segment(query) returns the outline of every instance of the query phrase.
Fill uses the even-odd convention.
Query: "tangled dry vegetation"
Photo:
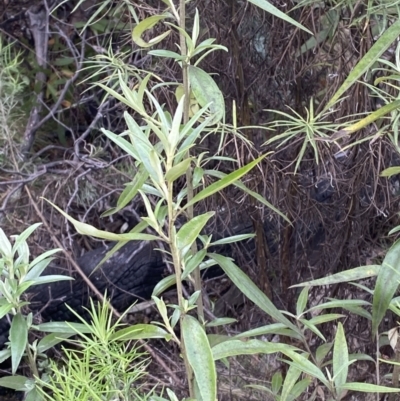
[[[310,42],[309,35],[247,2],[203,0],[188,3],[189,22],[196,7],[202,17],[201,37],[216,37],[216,42],[227,47],[229,52],[215,52],[200,65],[204,70],[212,72],[225,98],[227,108],[226,121],[235,125],[249,143],[226,135],[220,155],[237,157],[243,165],[261,153],[273,152],[246,181],[248,187],[261,194],[290,219],[291,226],[270,210],[259,206],[247,196],[229,189],[202,207],[209,210],[219,210],[215,231],[234,228],[237,214],[251,224],[256,235],[255,244],[239,244],[234,253],[237,262],[280,308],[294,310],[296,292],[287,289],[294,284],[379,260],[390,243],[385,236],[398,220],[398,180],[379,177],[380,171],[399,163],[399,157],[387,135],[377,135],[370,141],[361,140],[378,132],[373,125],[342,140],[341,147],[353,145],[343,152],[335,143],[317,141],[319,161],[310,145],[305,151],[298,169],[296,163],[305,135],[300,135],[279,146],[277,142],[266,143],[283,129],[272,124],[282,117],[276,112],[295,112],[305,118],[312,102],[317,115],[322,110],[352,69],[376,41],[373,26],[365,23],[366,6],[358,2],[310,2],[291,11],[291,16],[316,34],[317,42]],[[135,171],[135,164],[98,132],[101,126],[116,132],[123,131],[121,116],[124,107],[109,99],[102,103],[103,92],[91,86],[83,62],[97,56],[98,66],[104,61],[104,71],[94,79],[107,79],[107,59],[115,64],[122,60],[139,76],[146,70],[156,74],[152,84],[180,80],[179,71],[170,61],[155,60],[130,43],[127,35],[133,22],[120,1],[110,5],[114,17],[107,17],[81,35],[78,31],[91,15],[83,6],[72,15],[73,2],[62,5],[52,15],[47,12],[57,2],[37,1],[37,9],[26,6],[31,14],[43,12],[52,35],[41,32],[49,50],[41,49],[49,68],[44,85],[39,70],[27,71],[36,64],[34,48],[38,43],[33,36],[26,37],[18,29],[25,24],[32,31],[36,26],[10,8],[17,3],[2,0],[0,7],[0,27],[4,43],[16,37],[25,59],[19,68],[29,81],[27,88],[20,96],[23,113],[12,133],[1,131],[0,177],[1,225],[7,232],[14,233],[41,219],[47,224],[35,241],[39,252],[54,246],[54,238],[61,238],[62,246],[77,255],[98,245],[88,238],[81,238],[39,198],[46,197],[72,216],[102,229],[117,232],[125,220],[124,215],[113,219],[101,219],[100,214],[114,204],[123,187]],[[345,98],[332,109],[324,121],[343,125],[379,107],[376,97],[364,81],[352,85]],[[242,328],[249,328],[259,323],[261,316],[236,293],[227,291],[226,282],[213,279],[206,285],[233,315],[240,316]],[[252,371],[245,363],[240,367],[231,367],[235,374],[228,387],[227,396],[256,397],[239,391],[248,375],[264,380],[271,372]],[[139,19],[158,12],[159,1],[150,1],[134,5]],[[220,139],[208,135],[195,151],[216,153]],[[174,93],[165,89],[162,100],[171,110],[176,101]],[[159,47],[174,50],[179,39],[171,34]],[[350,296],[347,287],[335,287],[337,298]],[[297,4],[275,4],[284,12],[288,12]],[[233,167],[229,162],[221,161],[222,170],[228,171]],[[374,84],[375,74],[365,75],[366,83]],[[143,206],[138,203],[131,208],[140,214]],[[272,361],[256,360],[262,366],[271,366]],[[361,334],[358,323],[352,322],[357,333]],[[88,11],[96,2],[87,0]],[[165,27],[156,25],[154,34]],[[389,50],[384,56],[390,59],[393,53]],[[34,85],[41,87],[35,94]],[[11,124],[3,119],[2,126]]]

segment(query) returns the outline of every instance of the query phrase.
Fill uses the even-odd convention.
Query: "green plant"
[[[51,361],[48,377],[40,382],[42,386],[40,392],[47,400],[62,401],[76,400],[81,401],[105,401],[118,400],[122,401],[141,400],[147,400],[152,394],[152,389],[144,387],[146,383],[146,369],[148,365],[148,359],[136,343],[125,339],[121,321],[123,315],[116,323],[112,323],[113,315],[106,300],[96,306],[91,301],[90,318],[90,324],[76,314],[81,321],[86,330],[75,329],[77,336],[75,340],[69,340],[70,346],[63,346],[63,357],[61,361]],[[144,325],[138,325],[135,330],[138,334],[142,331]]]
[[[163,321],[149,325],[138,331],[137,325],[120,330],[116,336],[128,340],[151,338],[161,338],[178,343],[185,367],[190,397],[207,401],[215,401],[217,394],[217,380],[216,361],[239,355],[281,353],[290,367],[284,379],[276,376],[271,389],[264,388],[280,400],[297,399],[309,384],[314,386],[315,398],[321,385],[332,400],[342,400],[347,390],[370,392],[397,392],[397,389],[366,383],[348,382],[348,367],[358,359],[369,357],[349,355],[344,327],[339,322],[332,342],[328,342],[318,326],[339,320],[343,316],[336,313],[312,316],[313,311],[341,307],[355,313],[369,315],[361,307],[366,301],[330,301],[307,309],[308,287],[303,290],[298,299],[295,313],[284,312],[277,309],[271,301],[230,258],[211,252],[213,246],[247,239],[251,235],[239,235],[215,241],[209,236],[202,233],[213,212],[207,212],[194,217],[192,206],[230,185],[235,185],[265,204],[270,206],[263,198],[246,188],[240,179],[262,160],[263,156],[229,174],[207,170],[206,161],[192,151],[204,133],[220,134],[226,129],[223,97],[211,76],[197,66],[192,58],[202,57],[213,51],[221,49],[211,38],[198,44],[200,20],[196,12],[191,36],[186,31],[184,2],[180,4],[179,13],[173,3],[167,0],[167,4],[178,25],[166,24],[180,33],[180,53],[155,50],[150,53],[154,56],[170,57],[183,68],[182,93],[175,110],[171,113],[157,100],[158,85],[149,90],[151,74],[132,83],[127,83],[124,74],[118,71],[119,88],[109,88],[100,82],[99,86],[133,111],[124,113],[127,130],[120,135],[103,129],[103,133],[135,160],[138,172],[122,193],[115,207],[103,215],[110,215],[126,207],[138,193],[142,198],[147,214],[138,225],[127,234],[115,234],[102,231],[72,218],[57,208],[75,227],[79,233],[118,242],[114,250],[131,240],[157,240],[166,246],[165,254],[173,263],[175,274],[162,280],[155,290],[153,297]],[[214,343],[211,336],[207,336],[207,327],[228,324],[229,319],[206,320],[201,308],[201,287],[198,271],[212,264],[218,264],[237,287],[275,322],[231,337],[220,337],[218,343]],[[315,145],[316,136],[325,137],[319,125],[324,114],[369,66],[369,60],[363,60],[351,77],[353,81],[347,81],[316,119],[311,106],[309,120],[291,119],[306,135],[305,144]],[[132,35],[137,44],[145,46],[163,39],[162,35],[152,41],[142,42],[141,35],[156,23],[165,19],[165,15],[151,17],[138,24]],[[298,346],[252,339],[247,341],[242,339],[270,334],[277,334],[298,341]],[[178,304],[167,306],[158,295],[174,283],[177,287]],[[183,291],[182,280],[195,282],[194,291],[186,297]],[[322,344],[313,350],[308,341],[309,335],[316,336]],[[194,98],[198,105],[198,109],[190,118],[189,105]],[[373,321],[377,322],[384,305],[380,303],[379,312],[373,311]],[[217,181],[206,187],[204,183],[211,177],[218,177]],[[300,132],[295,128],[287,135],[290,137]],[[181,226],[176,223],[181,217],[186,222]],[[170,391],[168,395],[172,400],[177,397]],[[176,326],[180,327],[181,337],[177,335]],[[351,133],[361,126],[353,125]],[[393,38],[386,35],[386,44]],[[389,33],[398,30],[398,24]]]
[[[23,60],[21,52],[15,52],[14,43],[7,44],[0,34],[0,144],[2,149],[0,155],[6,156],[10,156],[16,167],[18,159],[15,152],[15,136],[17,132],[16,123],[18,116],[16,112],[16,108],[21,101],[21,94],[28,83],[28,79],[21,74],[20,67]]]
[[[314,110],[313,99],[311,99],[309,108],[306,112],[306,118],[304,118],[298,113],[293,110],[291,110],[294,115],[274,110],[267,110],[265,111],[273,112],[286,119],[275,120],[268,125],[272,128],[284,129],[283,133],[275,135],[263,145],[267,145],[279,141],[278,148],[290,140],[297,139],[302,140],[302,144],[299,152],[296,158],[295,170],[295,174],[298,169],[306,151],[310,145],[313,150],[316,163],[318,164],[320,159],[318,147],[318,141],[330,139],[329,134],[337,131],[339,127],[338,122],[329,122],[328,118],[331,112],[322,112],[317,115],[314,114]]]
[[[43,272],[53,258],[52,257],[59,249],[48,251],[31,261],[27,239],[41,224],[34,224],[25,230],[22,234],[13,236],[15,241],[13,246],[0,227],[0,319],[7,315],[11,318],[9,341],[6,348],[0,351],[0,363],[11,358],[11,369],[13,376],[0,378],[0,385],[28,393],[26,400],[35,400],[38,395],[35,386],[35,379],[41,375],[46,357],[44,352],[62,340],[63,335],[60,335],[60,339],[56,339],[52,336],[46,336],[39,341],[35,340],[31,345],[29,341],[29,332],[39,328],[34,325],[32,313],[26,313],[26,308],[29,304],[24,298],[24,294],[33,286],[61,280],[69,280],[69,277],[57,275],[42,276]],[[15,375],[23,357],[26,357],[33,378]],[[64,332],[64,338],[69,337]]]

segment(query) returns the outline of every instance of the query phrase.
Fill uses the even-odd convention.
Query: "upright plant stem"
[[[186,58],[182,63],[183,84],[185,97],[184,102],[184,110],[183,123],[186,124],[189,120],[190,92],[188,73],[188,66]],[[191,168],[189,167],[186,172],[187,194],[187,201],[190,202],[194,195],[193,184],[192,186],[193,177]],[[180,27],[182,31],[186,31],[186,26],[185,21],[186,15],[185,2],[184,0],[180,0]],[[197,266],[193,273],[195,291],[201,291],[201,283],[200,268]],[[199,296],[196,302],[198,315],[201,321],[204,322],[204,309],[202,296]],[[180,31],[180,39],[181,55],[186,57],[187,53],[186,41],[184,36]],[[193,207],[192,205],[187,208],[188,221],[189,220],[193,219],[194,215]],[[197,246],[195,241],[192,245],[191,250],[194,255],[197,251]],[[186,156],[188,159],[190,156],[190,152],[188,149]]]
[[[185,57],[182,63],[183,84],[185,97],[184,100],[184,108],[183,123],[186,124],[189,120],[189,115],[190,93],[188,74],[188,66],[186,58],[187,54],[186,40],[183,34],[180,31],[180,39],[181,55]],[[189,389],[190,398],[195,398],[192,379],[193,377],[193,372],[186,356],[184,339],[181,334],[181,350],[184,360]],[[180,19],[179,24],[182,31],[186,32],[186,22],[185,24],[186,15],[185,0],[179,0],[179,17]],[[193,197],[192,174],[190,165],[186,172],[187,194],[187,201],[189,202]],[[183,306],[182,301],[181,266],[179,261],[173,260],[177,270],[178,268],[180,273],[176,275],[177,287],[181,292],[178,305]],[[199,286],[201,288],[199,268],[198,267],[194,273],[195,279],[195,290],[197,291]],[[203,307],[201,297],[198,297],[198,303],[197,303],[199,315],[203,314]],[[193,207],[189,207],[187,211],[189,220],[193,219]],[[173,257],[176,258],[178,250],[176,249],[175,244],[172,244],[173,249]],[[184,317],[182,312],[181,315],[180,322],[182,328],[183,317]],[[194,242],[194,248],[192,245],[192,251],[196,252],[196,245]],[[190,158],[190,153],[188,150],[186,157]],[[175,262],[179,263],[178,267]]]

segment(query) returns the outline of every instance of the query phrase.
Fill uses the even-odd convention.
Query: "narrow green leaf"
[[[216,182],[210,185],[203,190],[199,192],[196,196],[194,196],[192,200],[186,204],[185,208],[191,205],[195,204],[201,200],[207,198],[215,193],[220,191],[224,188],[234,183],[251,170],[267,155],[263,155],[251,162],[245,166],[227,175],[223,178]]]
[[[320,286],[329,285],[346,282],[354,281],[362,279],[376,276],[381,268],[381,265],[369,265],[367,266],[362,266],[331,275],[323,278],[310,281],[291,286],[290,288],[298,287],[311,286]]]
[[[370,306],[371,304],[367,301],[355,299],[348,299],[346,300],[333,300],[315,306],[307,310],[306,313],[310,312],[314,310],[324,309],[337,308],[344,308],[356,306]]]
[[[27,273],[20,281],[21,284],[27,281],[33,281],[40,276],[48,265],[55,258],[49,258],[42,260],[37,263],[32,264],[32,262],[28,268],[28,272]]]
[[[310,324],[316,325],[328,322],[339,319],[347,316],[344,315],[335,313],[336,314],[327,314],[316,316],[308,320]]]
[[[183,95],[179,102],[175,112],[172,124],[171,130],[168,137],[169,144],[172,154],[168,156],[172,157],[175,154],[177,145],[178,145],[180,133],[180,129],[182,121],[185,98],[185,95]]]
[[[42,353],[54,347],[54,346],[76,334],[77,333],[51,333],[42,338],[39,342],[37,346],[37,349],[38,353]]]
[[[21,235],[16,236],[15,242],[12,249],[12,253],[14,256],[17,250],[21,245],[22,243],[26,241],[26,239],[43,223],[36,223],[30,226],[20,234]]]
[[[225,114],[225,105],[223,96],[220,90],[211,76],[200,68],[189,65],[188,70],[190,85],[192,91],[197,101],[202,108],[209,104],[209,111],[213,118],[209,121],[209,125],[213,125],[221,121]]]
[[[110,131],[103,128],[102,127],[102,132],[110,139],[120,148],[125,151],[128,155],[132,157],[136,160],[141,161],[140,157],[135,147],[125,139],[121,136],[117,135]]]
[[[63,211],[58,207],[49,201],[47,199],[43,198],[62,214],[65,218],[73,224],[78,233],[91,236],[98,238],[106,239],[112,241],[117,241],[144,240],[160,240],[160,238],[156,236],[148,234],[139,233],[135,233],[117,234],[96,229],[96,228],[88,224],[78,221],[71,217]]]
[[[32,326],[36,329],[40,331],[52,333],[74,334],[81,333],[92,333],[91,328],[86,325],[82,323],[60,322],[49,322],[45,323],[42,323],[38,325]]]
[[[281,352],[293,360],[293,364],[289,363],[290,365],[295,367],[303,372],[312,376],[320,380],[324,385],[328,387],[329,383],[322,371],[304,356],[295,352],[291,350],[288,350],[284,352]]]
[[[110,336],[110,340],[130,340],[162,338],[168,340],[172,337],[170,334],[160,326],[149,324],[137,324],[117,331]]]
[[[123,96],[119,93],[105,85],[101,83],[97,83],[95,84],[104,90],[104,91],[112,96],[119,101],[138,112],[138,113],[142,113],[143,111],[140,105],[135,101],[131,98],[128,99]],[[101,128],[101,129],[104,134],[104,128]]]
[[[286,374],[285,379],[283,383],[280,401],[286,401],[288,400],[293,388],[296,383],[302,372],[302,371],[298,369],[294,366],[290,366]]]
[[[304,319],[299,319],[299,320],[304,326],[310,330],[319,337],[320,337],[325,343],[326,339],[321,332],[315,325],[311,324],[308,320]]]
[[[199,13],[197,8],[196,7],[195,15],[192,32],[192,41],[194,46],[196,46],[197,40],[200,32]]]
[[[301,335],[293,330],[287,329],[287,325],[280,323],[275,323],[263,326],[243,332],[236,335],[235,338],[244,338],[256,336],[261,336],[271,334],[275,334],[287,336],[301,341],[303,339]]]
[[[192,160],[192,158],[188,158],[174,166],[166,173],[165,178],[168,182],[173,182],[180,177],[186,173],[186,172],[189,168]]]
[[[300,329],[290,322],[275,306],[269,299],[250,279],[239,267],[228,258],[224,256],[216,254],[208,254],[209,257],[217,262],[231,280],[241,291],[244,295],[275,320],[283,324],[288,328],[301,335]]]
[[[13,306],[11,303],[6,303],[0,307],[0,319],[1,319],[6,315],[12,310]]]
[[[216,371],[212,353],[205,331],[199,322],[191,316],[186,315],[183,319],[182,326],[182,333],[188,360],[193,370],[194,374],[201,396],[202,401],[215,401],[217,396],[216,377]]]
[[[7,348],[8,349],[4,349],[0,351],[0,363],[2,363],[11,357],[11,350]]]
[[[300,395],[309,387],[312,381],[310,378],[306,378],[296,383],[287,399],[288,401],[292,401],[299,400]],[[309,400],[314,398],[310,397]]]
[[[278,9],[266,0],[247,0],[251,3],[282,20],[287,22],[303,30],[311,35],[313,35],[313,33],[296,21],[288,16],[288,15]]]
[[[396,101],[389,103],[370,113],[364,118],[340,131],[341,132],[351,134],[356,132],[362,129],[376,121],[384,117],[388,114],[394,110],[398,109],[400,106],[400,100],[396,100]]]
[[[210,246],[216,246],[220,245],[233,243],[241,241],[248,239],[254,238],[255,236],[255,234],[239,234],[241,235],[236,235],[224,238],[221,239],[214,242],[210,243]]]
[[[347,344],[345,335],[343,327],[339,321],[334,342],[333,353],[333,368],[334,382],[337,396],[339,401],[344,395],[342,386],[346,383],[348,374],[349,357]]]
[[[258,385],[254,385],[254,384],[252,385],[248,385],[245,387],[254,389],[258,391],[264,392],[274,397],[274,398],[276,397],[276,393],[275,393],[270,389],[264,386]]]
[[[145,93],[148,93],[147,88],[148,83],[151,77],[154,76],[153,74],[149,73],[144,78],[140,80],[139,89],[138,87],[137,95],[138,103],[142,105],[143,105],[143,98]],[[127,114],[130,115],[126,112],[125,111],[124,116]]]
[[[176,275],[174,274],[166,277],[159,281],[153,290],[152,295],[153,296],[158,296],[171,287],[176,284]]]
[[[294,353],[295,347],[285,344],[268,342],[264,342],[260,340],[251,340],[247,341],[235,340],[228,340],[219,343],[212,347],[212,351],[214,360],[218,360],[226,358],[231,357],[242,355],[267,354],[271,354],[280,352],[284,354],[290,350]]]
[[[25,351],[28,340],[28,330],[27,323],[24,317],[21,313],[18,313],[13,317],[10,329],[11,356],[12,366],[12,373],[14,376],[18,368],[23,355]]]
[[[155,149],[153,148],[152,150],[151,148],[147,156],[149,157],[149,161],[151,165],[153,170],[156,174],[154,178],[152,175],[152,177],[155,183],[160,184],[163,182],[163,172],[161,166],[161,161]]]
[[[165,37],[169,35],[170,31],[167,31],[152,39],[148,42],[144,41],[141,37],[144,32],[150,29],[159,22],[169,17],[166,15],[153,15],[153,16],[146,18],[139,23],[134,28],[132,32],[132,39],[138,46],[146,48],[146,47],[150,47],[162,41]]]
[[[380,175],[382,177],[392,177],[390,176],[396,175],[400,173],[400,167],[396,166],[398,167],[390,167],[382,171]]]
[[[198,267],[203,260],[206,255],[207,251],[204,249],[199,250],[201,251],[196,252],[196,254],[192,255],[191,253],[190,258],[186,263],[185,261],[185,268],[183,273],[182,274],[182,280],[186,279],[188,276],[190,274]]]
[[[271,382],[271,388],[274,394],[277,394],[280,390],[282,386],[283,380],[283,378],[281,372],[276,372],[273,376]]]
[[[15,376],[9,376],[0,378],[0,386],[12,389],[18,391],[27,391],[33,387],[34,387],[34,380],[32,379],[26,378],[28,377],[17,375],[13,375]]]
[[[176,61],[181,61],[185,59],[185,57],[175,52],[161,49],[159,50],[152,50],[147,53],[147,54],[156,56],[160,57],[164,57],[172,59]]]
[[[333,345],[333,343],[324,343],[317,348],[316,353],[316,361],[318,365],[319,366],[320,366],[330,351]]]
[[[0,227],[0,255],[4,255],[3,256],[8,259],[12,259],[12,247],[10,242],[2,229]]]
[[[372,333],[374,337],[377,333],[378,327],[382,320],[398,287],[400,276],[400,240],[397,240],[391,247],[387,253],[383,261],[382,266],[378,274],[373,297],[372,320]]]
[[[276,208],[262,196],[256,192],[251,190],[244,185],[241,181],[237,181],[232,184],[251,196],[258,201],[268,207],[268,208],[276,213],[286,221],[290,224],[290,220],[281,212]],[[214,170],[207,170],[206,169],[205,174],[213,176],[220,178],[226,177],[226,174],[220,171]]]
[[[296,315],[299,316],[303,313],[308,301],[308,287],[304,287],[299,296],[297,301],[296,308]]]
[[[193,219],[183,225],[177,234],[176,239],[177,237],[177,247],[181,252],[192,245],[192,244],[197,238],[201,231],[208,221],[216,212],[207,212],[207,213],[194,217]]]
[[[370,68],[391,45],[395,41],[396,41],[400,34],[400,19],[397,19],[382,35],[369,50],[353,69],[341,86],[333,96],[323,110],[325,111],[332,107],[347,90]]]
[[[354,382],[350,383],[346,383],[342,385],[342,389],[344,389],[354,391],[372,393],[399,393],[400,389],[396,388],[382,386],[363,382],[359,383],[357,382]]]
[[[211,327],[226,326],[233,323],[237,322],[237,320],[233,318],[229,318],[225,317],[226,318],[217,318],[206,324],[206,327]]]
[[[116,213],[121,210],[125,207],[131,202],[148,178],[148,174],[142,167],[135,175],[131,183],[127,184],[123,191],[119,197],[117,203],[117,208],[112,209],[112,214],[107,212],[102,214],[102,217],[109,216]]]
[[[49,275],[47,276],[37,277],[36,279],[32,280],[30,286],[33,285],[38,285],[55,282],[70,280],[74,280],[73,278],[68,276],[62,275]],[[23,281],[26,282],[26,281],[27,280]]]

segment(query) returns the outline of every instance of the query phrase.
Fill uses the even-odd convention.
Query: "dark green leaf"
[[[202,401],[215,401],[217,393],[216,380],[216,370],[212,352],[204,329],[197,320],[190,316],[186,315],[183,320],[182,326],[182,330],[185,347],[188,360],[193,370],[198,387],[201,395]]]
[[[17,313],[12,320],[10,331],[11,354],[12,368],[12,374],[14,375],[19,366],[20,362],[25,351],[28,340],[28,330],[27,323],[24,316],[20,313]]]
[[[382,266],[378,274],[377,280],[374,292],[372,314],[372,333],[374,337],[377,333],[378,327],[382,320],[398,287],[400,276],[400,240],[397,240],[388,251],[383,261]]]

